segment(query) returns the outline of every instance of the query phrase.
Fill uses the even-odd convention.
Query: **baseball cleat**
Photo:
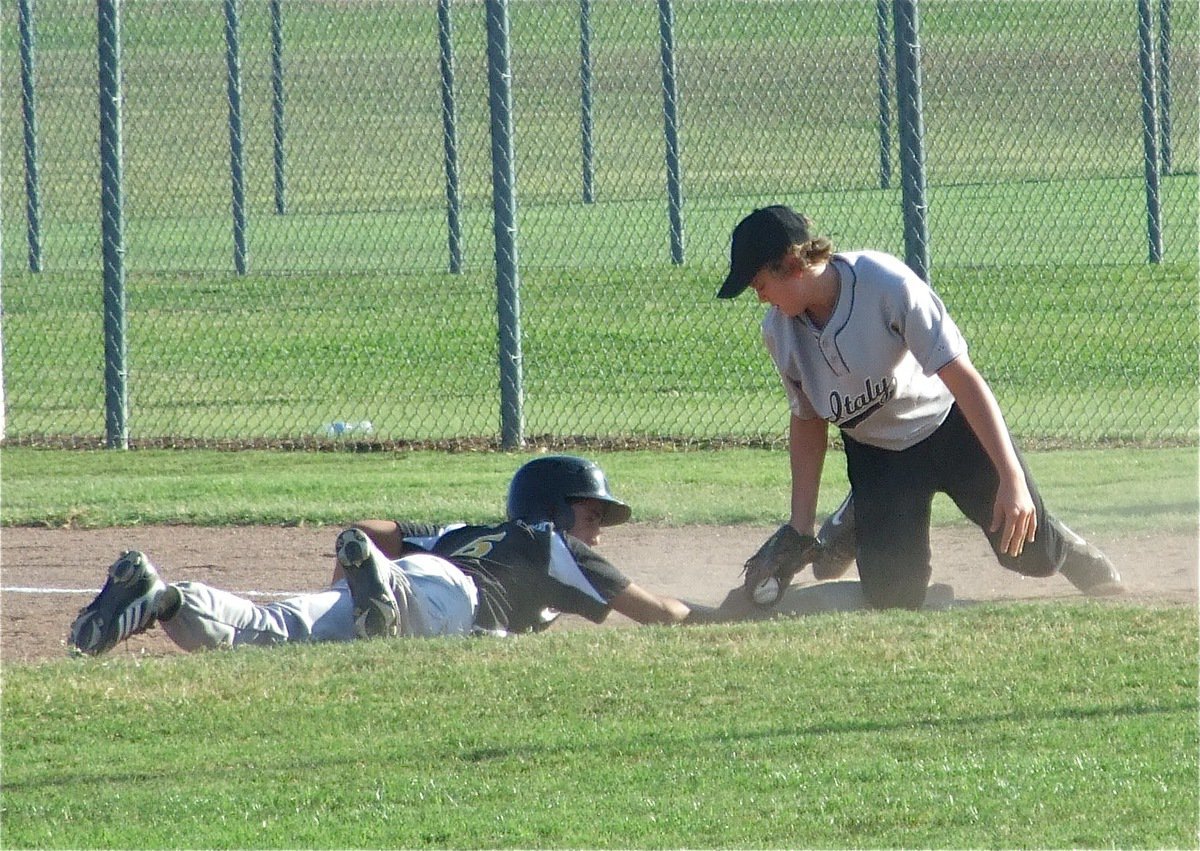
[[[822,545],[812,567],[814,578],[821,580],[835,579],[844,575],[854,563],[856,558],[855,519],[852,491],[840,505],[823,523],[816,536]]]
[[[75,652],[93,656],[102,654],[130,636],[143,632],[152,626],[156,618],[158,598],[167,587],[147,557],[139,551],[127,551],[109,568],[107,581],[95,599],[81,610],[71,627],[69,642]]]
[[[1115,596],[1125,594],[1127,590],[1118,572],[1108,558],[1096,548],[1089,544],[1083,549],[1070,548],[1059,571],[1079,590],[1089,596]]]
[[[1055,524],[1067,543],[1067,553],[1059,570],[1078,590],[1089,596],[1114,596],[1126,593],[1126,587],[1112,562],[1096,547],[1088,543],[1084,539],[1060,522],[1055,520]]]
[[[395,637],[398,631],[399,610],[389,583],[385,580],[383,570],[367,535],[359,529],[351,528],[340,533],[337,539],[336,552],[337,559],[344,571],[353,601],[353,613],[356,635],[361,638],[384,637]]]

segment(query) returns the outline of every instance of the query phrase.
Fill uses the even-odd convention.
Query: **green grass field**
[[[63,659],[0,669],[0,846],[6,848],[265,847],[544,848],[1196,848],[1200,842],[1200,679],[1196,609],[1079,604],[991,604],[940,612],[851,613],[721,627],[558,631],[504,641],[366,642],[152,658]],[[488,442],[498,431],[497,355],[482,3],[455,2],[465,273],[448,275],[433,2],[288,2],[288,215],[273,214],[266,3],[243,4],[251,274],[233,275],[223,25],[219,3],[124,3],[130,426],[133,443],[327,444],[322,427],[331,420],[372,420],[374,442]],[[786,413],[777,380],[757,338],[758,306],[714,302],[733,222],[752,205],[779,200],[809,211],[841,247],[903,251],[897,188],[879,188],[873,2],[677,1],[687,262],[669,263],[657,25],[653,3],[594,2],[598,203],[580,204],[577,3],[512,2],[526,429],[535,443],[583,441],[643,523],[676,524],[774,523],[787,507]],[[1194,535],[1197,521],[1197,90],[1195,51],[1176,51],[1176,168],[1162,179],[1165,263],[1148,265],[1133,2],[921,0],[933,276],[1024,446],[1034,472],[1049,503],[1081,530]],[[8,443],[0,451],[0,526],[339,524],[357,516],[484,520],[500,515],[505,483],[529,452],[54,451],[12,445],[21,442],[94,446],[105,433],[97,166],[95,3],[37,0],[45,272],[27,272],[15,3],[0,8],[4,396]],[[847,486],[836,450],[825,465],[821,511],[830,511]],[[1200,22],[1196,4],[1174,4],[1176,45],[1195,44]],[[934,524],[962,522],[939,500]]]
[[[988,605],[942,612],[833,614],[779,622],[690,629],[581,630],[497,641],[374,642],[154,658],[67,659],[3,668],[2,844],[6,847],[1192,847],[1199,827],[1196,610],[1082,604]],[[504,483],[529,453],[64,452],[6,447],[0,453],[0,522],[93,526],[158,523],[341,523],[349,516],[488,519],[499,515]],[[1193,449],[1034,452],[1029,461],[1048,500],[1083,530],[1195,532],[1197,457]],[[639,521],[655,523],[761,522],[782,512],[788,487],[785,452],[747,450],[594,453]],[[842,494],[846,482],[836,453],[826,466],[823,511]],[[940,504],[934,524],[956,523],[949,505]]]
[[[495,641],[400,641],[285,648],[148,660],[60,661],[4,671],[3,844],[7,847],[442,847],[532,848],[1033,847],[1193,848],[1197,834],[1197,636],[1194,611],[1085,606],[988,606],[937,615],[905,613],[834,615],[750,626],[586,631]]]
[[[251,524],[336,526],[360,517],[397,517],[428,522],[489,522],[502,515],[506,485],[515,470],[535,452],[325,452],[137,450],[133,451],[55,451],[8,447],[0,450],[3,498],[0,502],[0,524],[89,528],[154,524],[237,525]],[[785,449],[599,451],[575,450],[601,463],[620,494],[635,507],[635,521],[662,525],[767,523],[786,512],[790,481]],[[1029,454],[1029,465],[1053,511],[1084,530],[1145,534],[1158,529],[1173,534],[1194,532],[1200,507],[1196,484],[1200,470],[1195,448],[1146,450],[1130,449],[1042,451]],[[832,450],[823,469],[820,512],[832,512],[848,488],[843,455]],[[934,523],[965,523],[949,500],[935,500]]]

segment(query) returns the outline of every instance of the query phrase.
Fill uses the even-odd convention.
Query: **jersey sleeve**
[[[401,557],[415,553],[431,551],[435,542],[448,529],[446,527],[412,521],[396,521],[401,541]]]
[[[549,571],[551,580],[547,587],[549,596],[547,603],[551,608],[581,616],[595,623],[601,623],[611,610],[611,600],[625,589],[630,583],[613,565],[584,543],[568,535],[555,533],[551,542]]]
[[[623,591],[631,584],[631,580],[595,550],[583,542],[567,534],[562,537],[572,557],[590,584],[604,600],[606,604]]]
[[[967,351],[966,341],[938,295],[928,284],[918,278],[915,274],[905,275],[904,300],[896,326],[907,347],[925,374],[931,376]]]

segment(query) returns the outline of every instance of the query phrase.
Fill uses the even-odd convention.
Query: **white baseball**
[[[768,578],[754,588],[753,595],[754,601],[760,605],[767,605],[773,603],[778,597],[780,593],[779,580],[774,576]]]

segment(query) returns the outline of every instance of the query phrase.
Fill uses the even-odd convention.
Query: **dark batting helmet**
[[[596,463],[576,456],[558,455],[537,458],[526,463],[517,471],[510,483],[507,501],[507,519],[519,519],[528,522],[552,521],[561,530],[569,530],[574,524],[573,500],[588,498],[599,500],[605,504],[601,526],[610,526],[625,523],[631,516],[631,508],[611,494],[604,473]]]

